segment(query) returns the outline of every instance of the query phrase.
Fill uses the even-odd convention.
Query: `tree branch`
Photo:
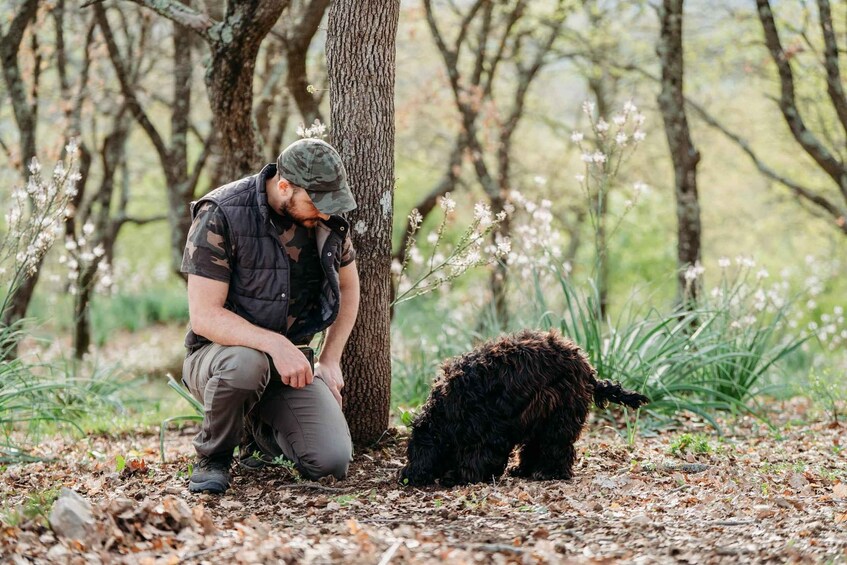
[[[766,43],[772,58],[777,67],[781,85],[781,94],[779,105],[785,119],[795,139],[800,145],[836,183],[843,194],[847,197],[847,172],[842,165],[818,140],[815,136],[806,126],[799,112],[796,101],[793,72],[789,60],[782,47],[770,4],[768,0],[756,0],[759,18],[763,28]]]
[[[792,179],[780,174],[761,159],[749,142],[723,125],[710,113],[703,106],[686,96],[684,97],[686,106],[690,107],[706,124],[720,132],[738,146],[751,160],[762,175],[788,188],[798,197],[805,200],[824,211],[835,219],[836,226],[847,235],[847,210],[842,209],[824,196]],[[660,82],[659,78],[654,76],[647,71],[634,65],[618,66],[621,70],[634,71],[656,82]]]
[[[847,98],[844,91],[839,68],[839,55],[837,42],[833,27],[833,21],[829,0],[818,0],[819,18],[825,43],[824,64],[827,76],[827,88],[828,94],[836,111],[842,126],[847,134]]]
[[[216,132],[213,127],[205,140],[201,153],[196,160],[187,186],[187,193],[193,197],[195,193],[198,182],[203,169],[211,153],[215,142]]]
[[[101,4],[95,4],[94,7],[96,19],[106,41],[109,56],[118,79],[122,93],[126,100],[128,107],[136,119],[147,134],[154,146],[165,168],[170,158],[170,153],[161,136],[145,112],[137,98],[135,91],[135,85],[130,83],[128,75],[127,64],[122,58],[106,15],[105,10]]]
[[[210,44],[216,44],[218,41],[210,31],[212,27],[218,23],[211,18],[208,14],[196,11],[175,0],[128,0],[142,6],[148,8],[178,24],[196,33]]]

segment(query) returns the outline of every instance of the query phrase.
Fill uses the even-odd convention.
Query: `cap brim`
[[[346,181],[344,181],[338,189],[331,191],[315,191],[306,189],[307,194],[309,195],[315,206],[321,213],[330,215],[343,213],[351,211],[357,208],[357,204]]]

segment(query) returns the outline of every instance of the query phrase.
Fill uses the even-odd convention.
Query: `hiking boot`
[[[250,440],[243,443],[239,448],[238,464],[240,467],[250,471],[256,471],[261,469],[273,462],[273,458],[265,453],[259,446],[255,440],[251,438]]]
[[[220,455],[212,457],[198,456],[197,461],[189,482],[189,490],[192,492],[206,492],[214,494],[220,494],[225,492],[229,487],[231,478],[229,470],[232,460],[232,455]]]

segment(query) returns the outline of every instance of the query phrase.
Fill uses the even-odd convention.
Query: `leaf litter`
[[[54,460],[9,466],[0,475],[0,493],[4,502],[0,519],[0,561],[14,563],[323,563],[600,563],[611,562],[654,563],[818,562],[847,563],[847,452],[840,443],[845,429],[818,422],[795,424],[801,400],[775,407],[776,431],[746,417],[726,423],[721,439],[694,418],[651,437],[640,437],[629,447],[624,434],[598,420],[590,424],[576,446],[580,454],[573,480],[536,482],[504,477],[490,483],[449,488],[406,488],[395,481],[405,458],[405,433],[389,433],[377,446],[356,453],[346,480],[302,481],[280,466],[252,472],[235,468],[232,488],[223,496],[191,494],[187,489],[188,470],[192,461],[191,428],[170,431],[167,436],[168,464],[158,462],[158,429],[141,429],[132,434],[92,437],[83,442],[58,438],[41,443],[41,455]],[[62,539],[49,529],[44,492],[57,492],[63,486],[75,491],[90,502],[97,526],[82,540]],[[706,434],[712,447],[702,454],[670,447],[683,432]]]

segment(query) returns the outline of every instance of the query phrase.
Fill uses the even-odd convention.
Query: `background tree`
[[[847,102],[840,71],[840,53],[830,4],[828,0],[817,0],[817,17],[823,42],[822,58],[814,64],[821,65],[826,76],[826,90],[830,105],[829,109],[802,108],[798,101],[794,67],[792,61],[798,54],[800,48],[784,49],[770,2],[766,0],[756,0],[757,14],[762,27],[765,41],[770,56],[777,68],[780,87],[779,107],[785,122],[798,145],[830,180],[837,192],[837,197],[826,190],[775,172],[749,150],[747,152],[768,176],[786,186],[801,200],[810,204],[817,210],[826,214],[841,233],[847,235],[847,157],[844,150],[847,133]],[[805,113],[815,113],[820,111],[833,118],[842,131],[832,133],[826,130],[823,135],[812,130],[804,117]],[[818,53],[817,49],[811,48],[812,53]],[[809,82],[815,80],[809,75]]]
[[[123,96],[127,101],[130,112],[147,136],[154,148],[164,174],[166,195],[168,199],[167,216],[170,229],[171,253],[171,268],[179,277],[183,251],[191,221],[189,206],[194,197],[201,173],[211,150],[215,132],[213,127],[202,141],[202,148],[193,165],[189,166],[188,158],[189,134],[192,130],[191,124],[192,74],[192,52],[191,37],[181,25],[174,23],[172,36],[173,42],[172,98],[166,102],[170,109],[170,140],[166,138],[155,125],[140,101],[139,91],[142,87],[139,80],[134,80],[129,76],[133,68],[137,70],[141,66],[132,60],[142,54],[130,44],[122,53],[108,18],[106,8],[98,3],[93,6],[97,22],[105,40],[112,65]],[[124,27],[123,34],[125,39],[129,37],[129,30]],[[125,23],[129,20],[124,16],[119,19]],[[114,6],[110,9],[117,12],[120,7]]]
[[[256,101],[254,113],[268,162],[274,161],[285,143],[283,138],[293,114],[292,99],[300,116],[300,122],[308,127],[316,120],[323,121],[321,105],[327,89],[313,86],[325,82],[325,59],[322,53],[314,62],[317,67],[310,76],[309,67],[309,56],[329,4],[329,0],[294,0],[285,15],[279,19],[264,43],[260,57],[262,68],[260,72],[262,87]]]
[[[460,173],[461,156],[467,151],[477,180],[495,213],[502,211],[514,186],[512,175],[512,146],[514,135],[526,109],[526,97],[532,84],[545,64],[549,63],[549,54],[567,16],[564,2],[557,2],[552,12],[535,14],[526,1],[499,3],[486,0],[477,0],[463,11],[454,4],[449,4],[460,23],[455,40],[449,42],[436,17],[436,10],[431,0],[423,0],[428,26],[443,61],[459,118],[455,142],[442,179],[416,207],[424,218],[432,210],[438,198],[455,187]],[[491,277],[492,296],[498,318],[505,325],[509,319],[506,298],[507,268],[500,263]],[[507,219],[500,226],[499,237],[508,237],[509,227]],[[494,130],[492,144],[485,141],[485,125]],[[401,250],[396,256],[403,263]]]
[[[376,441],[388,427],[391,379],[390,328],[389,306],[391,298],[390,279],[394,170],[394,109],[395,45],[400,3],[396,0],[390,2],[338,0],[330,7],[326,50],[329,80],[332,141],[342,155],[359,207],[348,216],[352,226],[361,283],[361,303],[357,321],[343,357],[345,379],[345,412],[354,442],[360,444]]]
[[[199,35],[208,45],[211,55],[206,68],[205,81],[221,158],[213,180],[213,185],[222,184],[254,172],[262,160],[262,153],[253,116],[253,81],[257,56],[262,42],[288,4],[288,0],[232,0],[227,2],[222,21],[215,20],[208,12],[194,9],[176,0],[130,0],[151,9]]]
[[[38,39],[36,33],[30,33],[33,61],[32,65],[33,71],[28,83],[23,73],[19,57],[21,46],[28,28],[35,21],[38,11],[38,0],[26,0],[15,11],[8,29],[0,31],[0,58],[4,80],[12,105],[19,136],[19,149],[13,160],[25,184],[28,177],[28,167],[31,161],[36,155],[36,143],[39,102],[39,83],[41,75],[41,60],[38,48]],[[12,289],[8,302],[8,308],[0,313],[2,326],[10,326],[25,316],[38,280],[43,256],[39,256],[37,264],[31,274],[23,279],[19,285]]]
[[[661,65],[661,90],[658,100],[663,119],[674,171],[678,234],[677,246],[678,292],[679,299],[684,306],[697,301],[700,286],[698,269],[701,259],[701,225],[696,170],[701,156],[692,141],[687,119],[683,89],[684,66],[683,51],[683,0],[664,0],[658,11],[660,23],[660,34],[657,50]]]

